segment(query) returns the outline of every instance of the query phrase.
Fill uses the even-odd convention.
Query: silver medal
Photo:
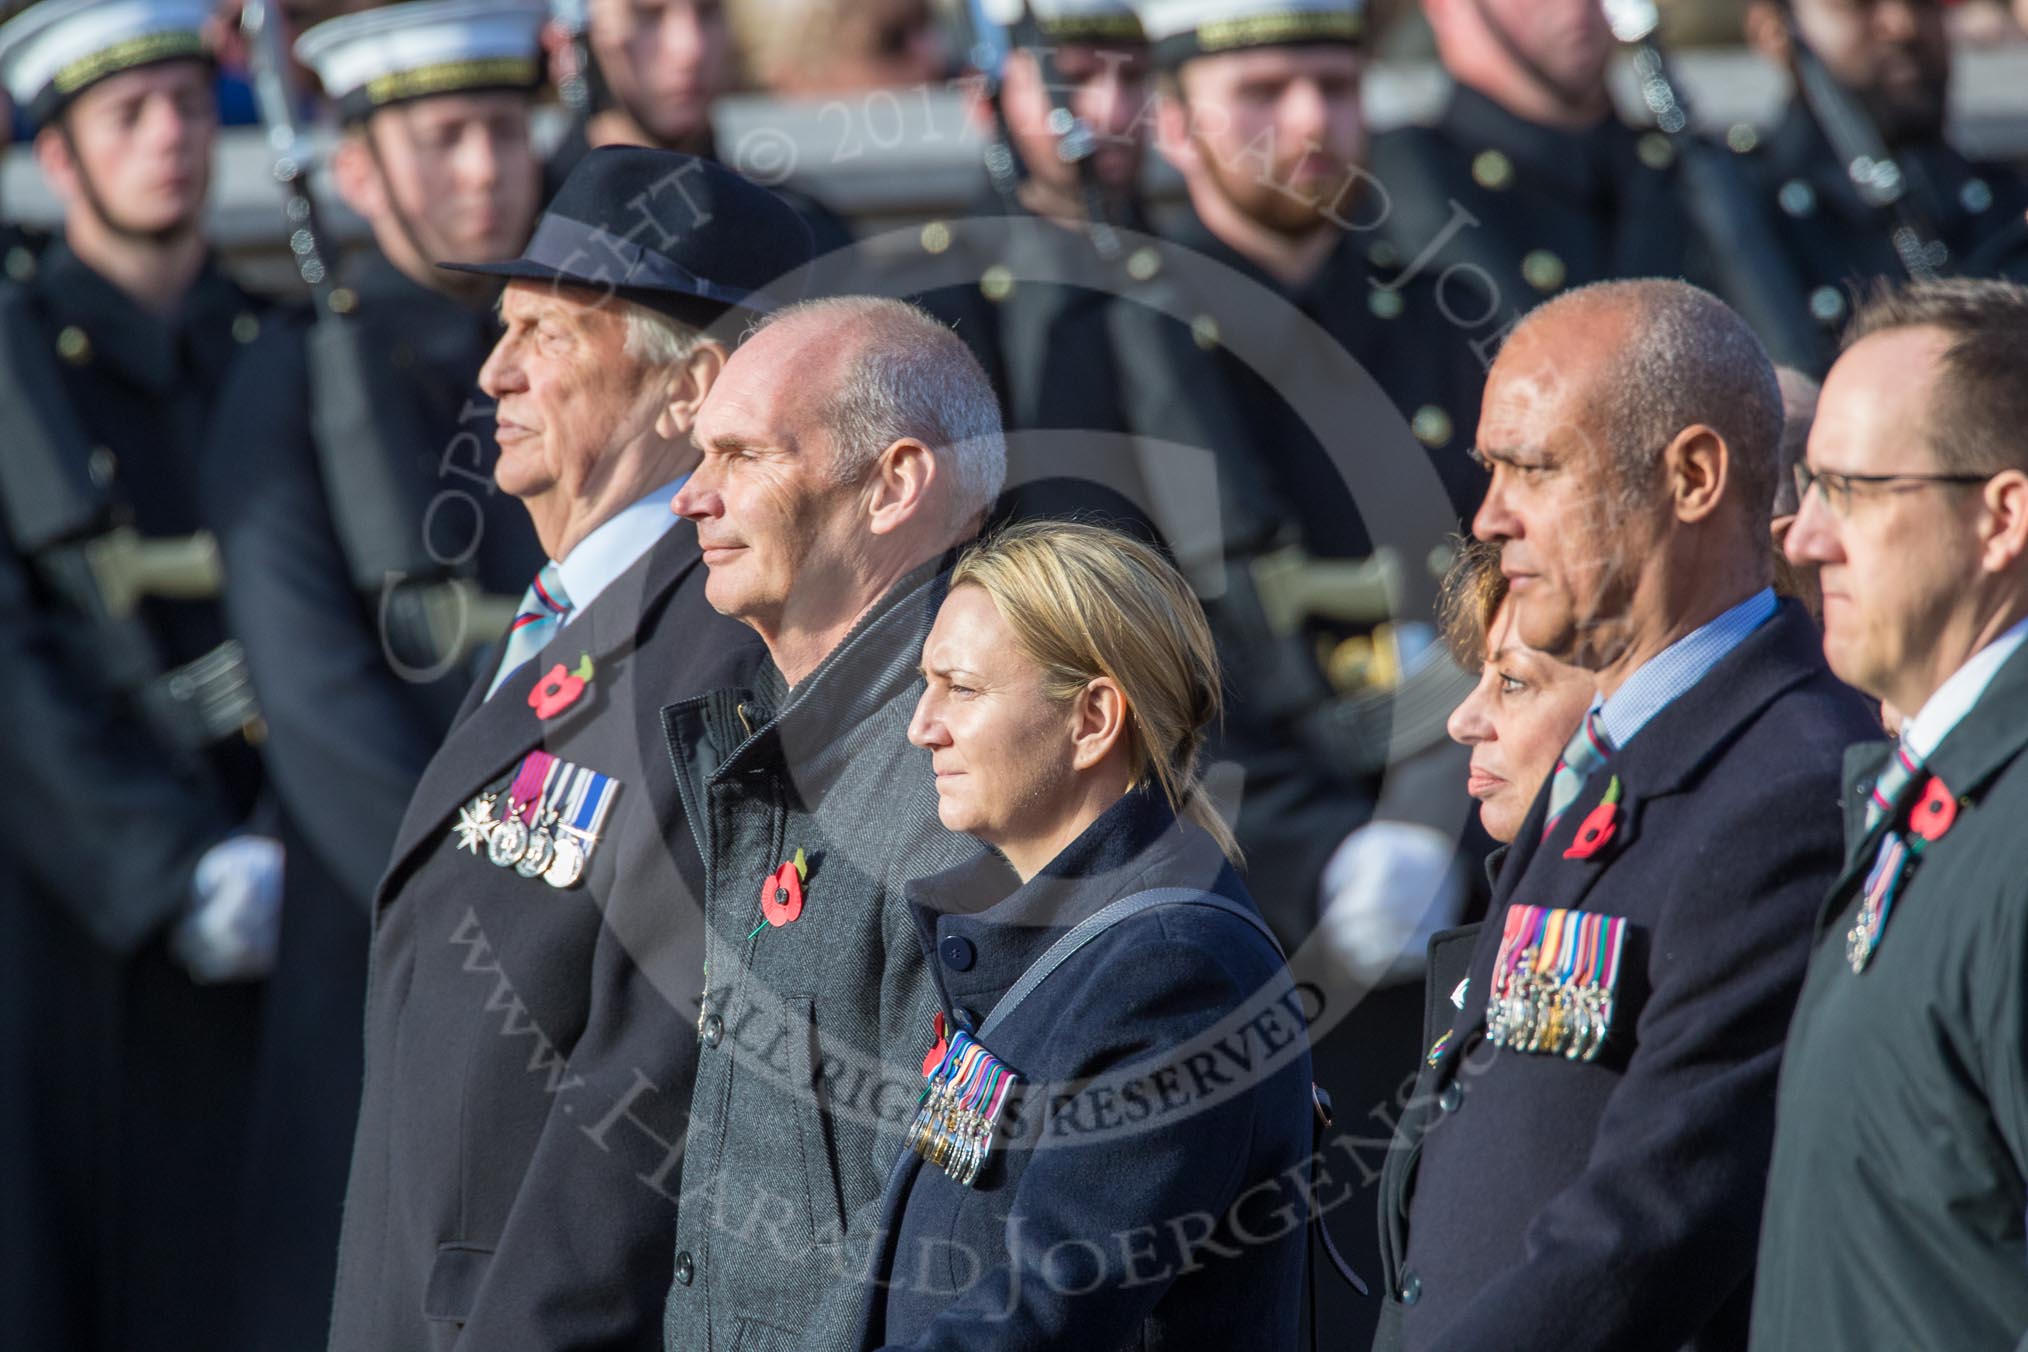
[[[510,815],[495,827],[487,842],[487,856],[494,865],[505,868],[515,865],[521,858],[528,846],[530,831],[510,804]]]
[[[459,819],[453,829],[458,839],[458,848],[477,854],[481,846],[489,843],[492,834],[499,824],[492,816],[495,800],[494,794],[482,794],[460,810]]]
[[[555,839],[552,857],[543,873],[544,880],[554,887],[561,889],[572,887],[582,878],[587,860],[585,847],[574,834],[559,833]]]
[[[516,872],[524,877],[533,878],[543,873],[552,861],[555,851],[554,836],[546,823],[531,831],[523,854],[515,865]]]

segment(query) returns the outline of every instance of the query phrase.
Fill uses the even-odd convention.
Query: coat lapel
[[[1901,815],[1900,810],[1935,775],[1959,798],[1977,798],[1989,782],[2028,746],[2028,723],[2019,718],[2019,710],[2028,706],[2028,644],[2023,645],[2005,662],[1972,708],[1944,739],[1904,789],[1893,813],[1885,814],[1869,831],[1864,828],[1866,806],[1873,786],[1892,751],[1891,743],[1868,744],[1848,749],[1845,762],[1846,860],[1840,876],[1827,894],[1819,919],[1820,928],[1841,912],[1873,862],[1882,836]]]
[[[2028,746],[2028,721],[2021,718],[2021,711],[2028,706],[2028,644],[2023,644],[2001,667],[1975,705],[1930,756],[1919,779],[1937,776],[1956,796],[1977,799],[1997,776]]]
[[[1860,744],[1846,748],[1843,771],[1843,796],[1845,856],[1840,874],[1827,892],[1818,917],[1819,931],[1843,909],[1844,901],[1870,865],[1880,836],[1884,833],[1891,818],[1885,817],[1869,831],[1864,823],[1872,789],[1893,751],[1892,742]]]
[[[566,738],[579,723],[598,714],[610,696],[601,684],[633,650],[641,622],[701,559],[692,527],[679,522],[531,660],[510,676],[489,699],[482,694],[489,675],[476,684],[446,740],[424,772],[403,821],[379,894],[384,902],[407,865],[438,836],[451,815],[539,743]],[[596,674],[579,702],[548,720],[538,719],[528,700],[537,683],[558,663],[574,668],[583,656],[591,656]]]
[[[1716,664],[1699,682],[1660,711],[1637,735],[1590,776],[1546,840],[1542,839],[1549,785],[1545,782],[1502,867],[1486,923],[1480,934],[1461,1028],[1473,1027],[1484,1019],[1491,970],[1510,905],[1521,904],[1558,909],[1582,909],[1594,886],[1639,836],[1643,804],[1685,790],[1774,699],[1823,670],[1818,631],[1797,602],[1784,600],[1774,615]],[[1622,792],[1614,838],[1589,859],[1564,859],[1585,818],[1599,805],[1617,774]]]

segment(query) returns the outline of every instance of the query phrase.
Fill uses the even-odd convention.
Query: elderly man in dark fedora
[[[678,1154],[697,1056],[687,1001],[702,982],[698,874],[660,744],[658,709],[673,699],[740,679],[757,653],[751,634],[707,604],[696,532],[668,504],[698,460],[689,434],[698,408],[727,360],[729,343],[712,334],[776,307],[812,251],[807,227],[779,199],[713,164],[671,152],[613,147],[586,156],[518,260],[464,269],[509,278],[500,308],[506,329],[479,376],[498,408],[498,485],[524,502],[548,560],[413,796],[375,900],[364,1093],[345,1210],[330,1347],[336,1352],[431,1348],[654,1348],[672,1260]]]

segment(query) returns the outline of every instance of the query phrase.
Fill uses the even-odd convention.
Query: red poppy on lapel
[[[1617,830],[1621,789],[1619,778],[1616,774],[1611,780],[1604,798],[1587,816],[1579,827],[1572,845],[1564,851],[1563,858],[1578,860],[1590,859],[1613,839]]]
[[[767,926],[779,927],[792,923],[801,915],[804,901],[803,886],[806,870],[803,851],[799,848],[794,859],[784,862],[764,881],[761,898],[763,915]]]
[[[1912,809],[1909,824],[1910,831],[1924,841],[1932,843],[1942,838],[1954,823],[1958,808],[1956,798],[1939,777],[1931,776],[1925,786],[1922,796]]]
[[[937,1011],[933,1018],[934,1044],[925,1056],[922,1063],[923,1074],[927,1077],[933,1074],[948,1052],[949,1042],[945,1024],[945,1017],[942,1011]]]
[[[548,720],[570,707],[583,693],[593,673],[593,663],[586,653],[575,671],[567,670],[561,662],[553,666],[531,690],[528,702],[540,720]]]

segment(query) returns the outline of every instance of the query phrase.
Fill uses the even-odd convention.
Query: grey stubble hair
[[[1675,279],[1648,278],[1600,282],[1575,288],[1544,304],[1523,321],[1524,327],[1573,308],[1595,306],[1625,315],[1626,344],[1596,377],[1594,411],[1615,468],[1612,506],[1621,513],[1651,509],[1654,486],[1662,466],[1660,453],[1685,427],[1708,425],[1725,440],[1738,500],[1757,527],[1766,524],[1774,506],[1784,419],[1782,395],[1772,363],[1758,337],[1735,311],[1707,291]]]
[[[814,319],[833,325],[848,348],[821,415],[835,447],[834,472],[840,482],[854,482],[895,442],[909,438],[925,444],[953,470],[952,528],[959,528],[982,517],[1000,494],[1006,478],[1006,449],[999,404],[988,377],[969,348],[950,328],[920,308],[902,300],[873,296],[845,296],[807,300],[767,315],[756,328]]]

